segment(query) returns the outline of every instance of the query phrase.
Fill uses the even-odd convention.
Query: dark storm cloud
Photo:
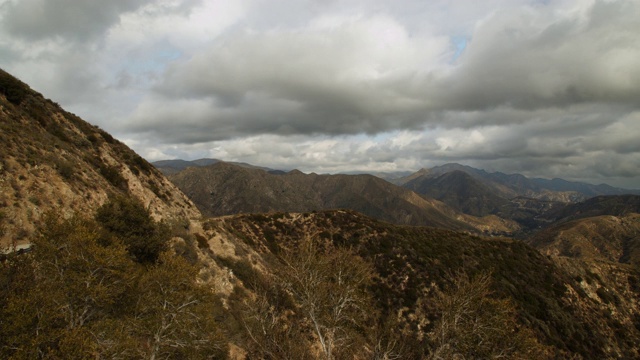
[[[3,26],[12,34],[30,40],[38,40],[56,37],[84,41],[100,35],[107,31],[113,24],[118,22],[121,13],[135,10],[141,6],[153,0],[54,0],[19,0],[21,1],[6,3],[3,9]]]
[[[147,99],[150,104],[168,102],[177,99],[202,104],[196,111],[203,122],[199,125],[218,129],[220,136],[225,136],[225,129],[233,128],[235,133],[244,134],[272,133],[281,134],[335,134],[377,133],[400,128],[419,128],[428,107],[424,100],[407,93],[405,89],[419,63],[448,48],[447,39],[437,38],[430,45],[410,38],[399,24],[385,16],[370,19],[327,19],[302,30],[233,34],[208,50],[169,68],[155,96]],[[135,121],[137,127],[145,121]],[[143,111],[137,113],[142,117],[147,112]],[[163,124],[159,124],[172,127],[173,123]]]

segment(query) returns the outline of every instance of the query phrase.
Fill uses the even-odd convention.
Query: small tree
[[[308,239],[301,242],[296,250],[286,251],[282,257],[283,265],[277,274],[284,288],[291,294],[310,324],[319,342],[323,357],[327,359],[334,359],[341,353],[348,351],[356,351],[358,341],[364,340],[357,334],[367,322],[371,305],[371,301],[366,289],[370,283],[373,272],[372,266],[349,249],[335,247],[331,245],[322,248]]]
[[[507,299],[498,299],[491,297],[492,293],[491,288],[492,279],[490,273],[481,273],[473,278],[463,272],[455,275],[452,280],[452,286],[438,299],[438,306],[441,311],[441,318],[436,322],[434,330],[431,334],[433,350],[430,358],[434,360],[455,359],[541,359],[545,358],[542,348],[530,330],[517,324],[515,306]]]
[[[133,317],[128,320],[125,331],[129,337],[142,346],[137,346],[137,355],[147,359],[222,359],[227,357],[226,341],[215,322],[214,316],[214,307],[220,306],[211,291],[197,284],[196,279],[197,269],[181,258],[164,252],[160,257],[158,263],[144,272],[138,280]]]
[[[246,349],[251,358],[261,358],[267,360],[297,360],[314,359],[310,352],[311,346],[300,317],[296,315],[294,311],[281,301],[280,297],[275,293],[280,292],[276,283],[269,289],[257,289],[255,294],[243,294],[240,304],[236,305],[239,319],[248,341]]]

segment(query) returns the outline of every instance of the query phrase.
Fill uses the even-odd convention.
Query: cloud
[[[439,88],[443,90],[439,97],[444,107],[465,110],[485,110],[500,106],[527,109],[570,106],[576,104],[605,102],[621,103],[638,106],[636,99],[640,96],[640,63],[636,60],[640,55],[640,47],[636,35],[640,30],[640,3],[626,1],[596,1],[590,7],[560,10],[552,8],[522,8],[496,12],[478,26],[460,59],[460,66],[441,79]]]
[[[403,129],[415,130],[432,125],[447,127],[472,127],[503,123],[536,121],[540,113],[562,109],[560,117],[588,123],[590,119],[579,118],[586,107],[608,113],[609,103],[637,108],[640,90],[640,47],[635,39],[640,27],[637,22],[640,6],[627,2],[597,2],[583,8],[519,7],[495,12],[479,23],[461,55],[455,41],[445,36],[429,33],[412,34],[398,19],[385,15],[316,16],[301,27],[273,28],[260,32],[247,28],[232,31],[192,56],[169,66],[151,95],[147,96],[131,119],[131,131],[151,131],[170,142],[176,135],[176,122],[172,111],[148,111],[171,105],[188,119],[181,123],[186,133],[211,134],[211,140],[261,134],[374,134]],[[206,140],[199,137],[178,135],[177,141],[189,142]],[[190,102],[199,104],[190,110]]]
[[[15,36],[21,37],[31,41],[57,37],[61,37],[69,40],[86,41],[103,34],[114,24],[118,22],[121,14],[127,12],[135,10],[151,0],[85,0],[81,1],[71,0],[58,0],[54,1],[42,0],[21,0],[6,3],[4,7],[3,22],[8,32]]]
[[[339,134],[374,133],[401,128],[416,128],[422,125],[422,113],[429,105],[405,91],[417,74],[426,73],[439,62],[439,58],[452,50],[449,40],[443,37],[432,37],[427,40],[412,38],[401,25],[393,19],[383,16],[369,18],[351,17],[320,17],[302,29],[275,30],[259,33],[248,30],[225,37],[209,48],[186,61],[173,64],[166,72],[163,80],[134,116],[137,130],[144,130],[145,117],[158,119],[158,114],[149,114],[146,110],[162,103],[208,102],[208,114],[203,114],[204,107],[198,107],[199,127],[215,129],[218,136],[232,137],[241,134],[275,133],[306,134]],[[154,131],[161,131],[164,124],[169,126],[167,133],[172,133],[172,119],[160,116],[160,120],[154,123]]]

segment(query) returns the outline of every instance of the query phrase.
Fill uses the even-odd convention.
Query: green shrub
[[[5,72],[0,69],[0,93],[6,97],[8,101],[16,105],[18,105],[29,95],[30,91],[29,87],[25,84],[16,78]]]
[[[96,219],[107,231],[108,235],[104,240],[109,241],[109,237],[116,237],[122,240],[126,246],[128,251],[135,259],[138,263],[155,263],[159,257],[160,253],[167,249],[170,232],[161,224],[156,223],[151,217],[148,211],[140,201],[134,198],[122,196],[114,196],[110,201],[99,208],[96,214]]]
[[[127,180],[123,177],[118,168],[107,165],[101,163],[100,170],[101,175],[110,183],[114,186],[121,189],[126,190],[127,188]]]

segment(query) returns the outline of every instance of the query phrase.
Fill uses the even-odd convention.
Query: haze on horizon
[[[491,171],[640,188],[640,0],[483,1],[273,0],[56,0],[0,0],[0,66],[70,111],[112,133],[148,160],[215,158],[271,167],[321,173],[412,170],[455,162]]]

